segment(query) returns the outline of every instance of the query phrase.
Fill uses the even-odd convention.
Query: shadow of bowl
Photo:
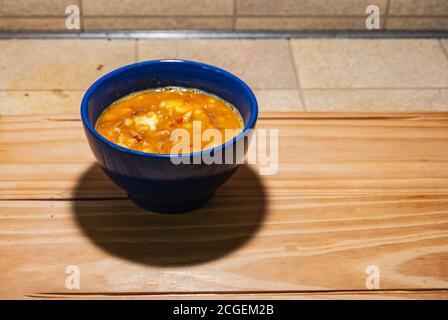
[[[249,240],[256,232],[263,220],[266,212],[265,191],[256,173],[246,165],[242,165],[231,179],[217,191],[216,195],[202,208],[183,214],[172,215],[158,214],[142,210],[125,197],[110,199],[77,200],[73,202],[73,214],[83,233],[97,246],[114,256],[142,264],[160,266],[186,266],[202,263],[220,258],[236,250]],[[89,191],[98,188],[114,189],[113,183],[103,174],[97,166],[93,165],[82,176],[76,188],[76,199],[84,199]]]

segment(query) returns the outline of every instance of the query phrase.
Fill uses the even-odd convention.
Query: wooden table
[[[272,176],[260,176],[257,167],[245,165],[218,193],[206,207],[188,214],[170,216],[144,212],[129,201],[124,193],[112,184],[96,166],[77,116],[51,116],[1,117],[0,125],[0,297],[5,298],[343,298],[448,298],[448,113],[397,114],[271,113],[261,115],[258,128],[279,128],[279,172]],[[366,288],[367,266],[376,266],[380,272],[380,290]],[[66,289],[68,265],[80,269],[80,289]]]

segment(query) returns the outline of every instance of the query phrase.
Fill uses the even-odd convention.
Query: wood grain
[[[175,294],[171,293],[165,294],[138,293],[117,293],[113,294],[101,293],[96,294],[88,293],[83,293],[65,294],[61,293],[43,294],[32,294],[25,296],[25,299],[29,298],[34,299],[99,299],[132,300],[136,299],[141,300],[157,300],[161,299],[170,300],[201,300],[205,299],[210,300],[260,300],[350,300],[375,300],[379,299],[384,300],[444,300],[448,299],[448,291],[444,290],[422,291],[405,291],[403,290],[389,291],[373,290],[375,291],[360,291],[346,292],[342,291],[322,292],[297,292],[293,293],[289,292],[267,293],[207,293],[185,294]]]
[[[195,296],[204,297],[267,298],[360,298],[447,298],[448,284],[448,114],[300,114],[264,114],[259,121],[259,128],[279,128],[279,172],[273,176],[259,176],[257,166],[244,166],[218,193],[206,207],[185,215],[169,216],[147,213],[134,206],[94,165],[78,119],[68,116],[4,117],[0,119],[0,198],[0,296],[29,298],[80,297],[138,297],[145,298]],[[81,290],[65,290],[65,267],[76,264],[81,269]],[[381,291],[369,292],[365,285],[367,265],[377,265],[381,272]]]
[[[351,114],[342,115],[302,114],[278,115],[270,113],[259,121],[258,128],[277,128],[279,132],[279,170],[277,174],[260,178],[270,195],[320,195],[325,196],[375,194],[443,194],[448,194],[448,118],[446,114],[412,115],[357,115]],[[94,161],[81,128],[80,120],[73,116],[35,116],[31,117],[4,117],[0,119],[0,199],[70,199],[75,196],[84,198],[125,197],[124,193],[116,187],[97,169],[89,173]],[[239,194],[253,195],[258,191],[246,183],[244,174],[239,174],[219,192],[231,195]],[[80,190],[76,185],[83,175],[88,172],[89,188]]]

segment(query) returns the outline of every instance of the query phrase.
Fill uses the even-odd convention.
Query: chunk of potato
[[[170,100],[165,100],[165,101],[167,104],[177,108],[178,107],[180,107],[184,105],[184,101],[180,99],[168,99]]]
[[[191,110],[187,112],[186,112],[183,117],[182,120],[184,123],[189,121],[191,117],[193,112]]]
[[[139,128],[144,130],[144,129],[148,128],[152,131],[156,131],[157,129],[157,125],[159,121],[159,119],[156,113],[152,112],[148,112],[147,114],[141,116],[137,116],[133,118],[135,123]]]

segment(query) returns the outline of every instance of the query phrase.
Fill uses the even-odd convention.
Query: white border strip
[[[22,38],[45,39],[49,38],[54,39],[64,38],[95,39],[237,39],[241,38],[248,39],[273,39],[296,38],[448,38],[448,31],[419,31],[415,32],[393,31],[387,31],[383,32],[375,31],[364,32],[332,31],[327,32],[313,31],[264,31],[260,32],[256,31],[233,31],[199,30],[184,30],[180,31],[174,30],[160,30],[155,31],[149,30],[131,30],[129,31],[86,31],[78,33],[72,32],[0,32],[0,39],[13,39]]]

